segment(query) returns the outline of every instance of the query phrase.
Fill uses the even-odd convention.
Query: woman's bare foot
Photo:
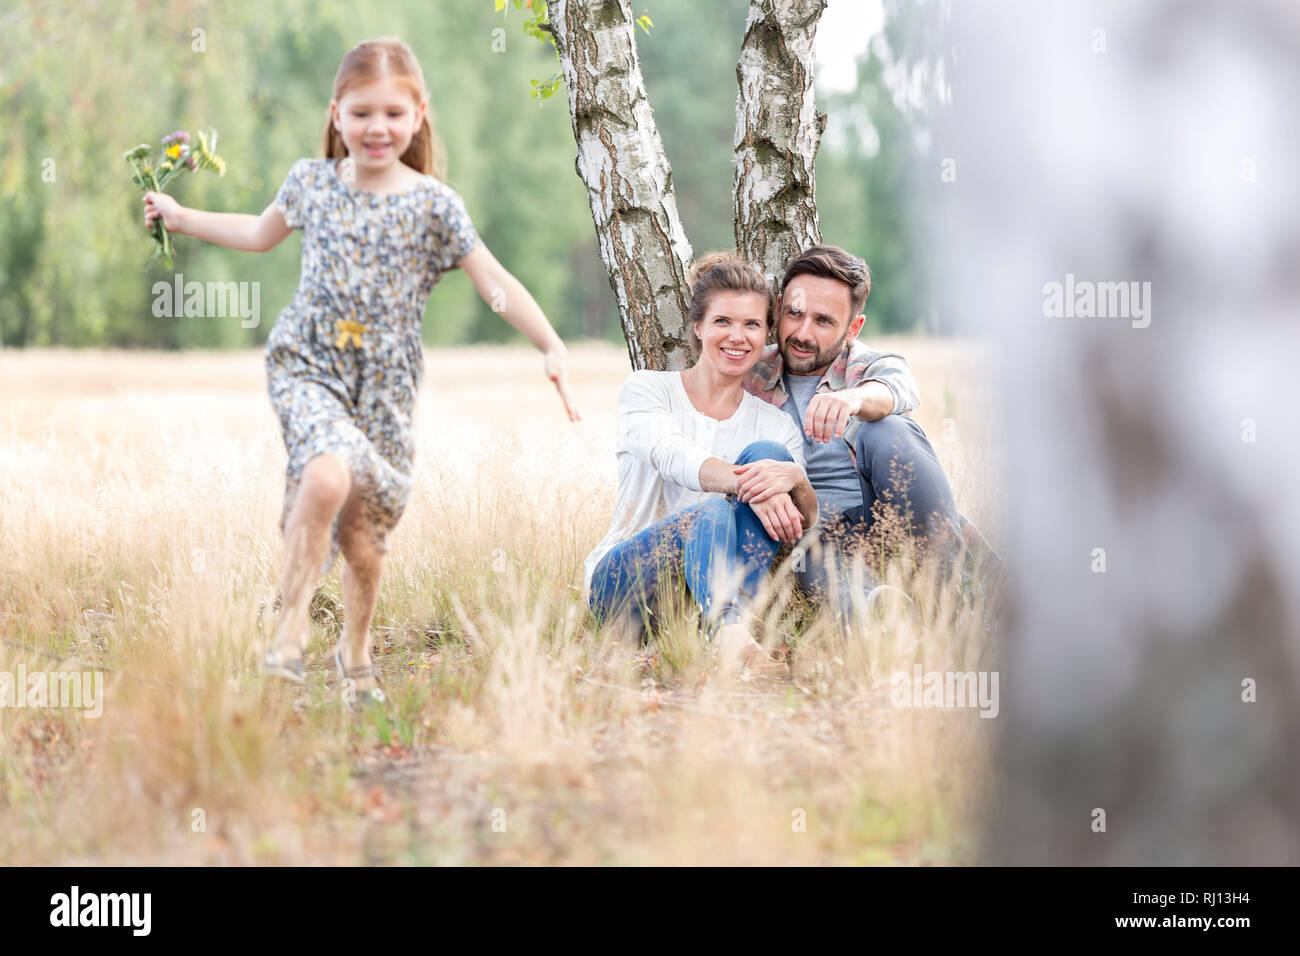
[[[787,676],[791,673],[787,663],[770,655],[756,642],[751,639],[750,644],[742,652],[742,657],[745,673],[757,676]]]
[[[739,673],[755,676],[784,676],[790,673],[788,664],[772,657],[755,641],[746,624],[739,622],[722,626],[717,634],[722,671],[729,676],[735,676]]]

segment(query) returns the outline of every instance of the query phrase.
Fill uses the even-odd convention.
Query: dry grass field
[[[572,348],[571,373],[583,423],[570,425],[535,353],[525,348],[472,347],[428,352],[419,413],[415,492],[393,542],[374,628],[375,662],[391,696],[388,707],[353,716],[341,705],[330,653],[341,615],[337,564],[321,588],[302,688],[263,679],[255,667],[267,640],[279,566],[284,452],[266,393],[261,353],[180,354],[0,352],[0,673],[101,670],[105,682],[101,717],[74,708],[0,707],[0,862],[7,864],[955,864],[974,860],[995,720],[978,719],[978,710],[891,707],[891,672],[990,669],[994,652],[979,628],[936,625],[934,615],[884,605],[845,633],[819,618],[792,630],[792,679],[725,683],[686,619],[642,653],[595,629],[580,598],[582,560],[606,530],[613,502],[615,400],[629,364],[622,348],[584,343]],[[919,418],[949,471],[962,509],[998,542],[987,353],[971,343],[886,341],[909,356],[923,392]],[[795,628],[775,602],[770,628]]]

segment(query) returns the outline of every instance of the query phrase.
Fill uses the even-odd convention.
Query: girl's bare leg
[[[345,462],[334,454],[320,454],[311,458],[304,467],[296,499],[285,525],[285,555],[281,581],[281,606],[272,644],[289,660],[300,658],[305,651],[310,633],[308,609],[319,575],[319,570],[329,552],[331,525],[346,501],[352,483]]]
[[[360,496],[355,490],[344,505],[340,520],[340,544],[345,561],[341,575],[345,608],[343,633],[340,648],[345,668],[350,672],[370,663],[370,628],[377,602],[385,555],[376,548],[369,523],[365,518]]]

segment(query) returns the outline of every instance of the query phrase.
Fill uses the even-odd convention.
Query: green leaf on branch
[[[558,59],[559,53],[553,33],[550,27],[545,3],[541,0],[514,0],[514,7],[518,10],[528,10],[532,14],[522,23],[522,33],[551,46]],[[562,74],[557,73],[546,81],[530,80],[531,87],[530,98],[544,101],[554,94],[562,80]],[[505,0],[494,0],[495,10],[507,18],[509,9]]]
[[[557,90],[563,81],[563,77],[561,73],[557,73],[545,81],[540,82],[535,79],[531,80],[531,98],[536,99],[545,100],[552,96]]]

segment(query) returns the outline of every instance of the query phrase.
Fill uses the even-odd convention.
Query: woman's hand
[[[152,229],[155,220],[161,217],[165,228],[170,232],[182,234],[181,221],[184,208],[172,197],[164,193],[151,191],[145,193],[141,200],[145,203],[145,214],[144,221],[146,228]]]
[[[765,459],[743,465],[736,466],[732,469],[737,478],[737,495],[740,501],[752,505],[766,500],[776,494],[791,492],[803,476],[803,472],[796,463]]]
[[[762,522],[769,536],[776,540],[789,544],[797,542],[803,531],[803,520],[789,493],[782,492],[756,503],[749,503],[752,509]]]
[[[561,344],[544,352],[544,362],[545,374],[554,384],[563,402],[570,421],[580,421],[581,417],[575,406],[567,386],[567,348]]]

